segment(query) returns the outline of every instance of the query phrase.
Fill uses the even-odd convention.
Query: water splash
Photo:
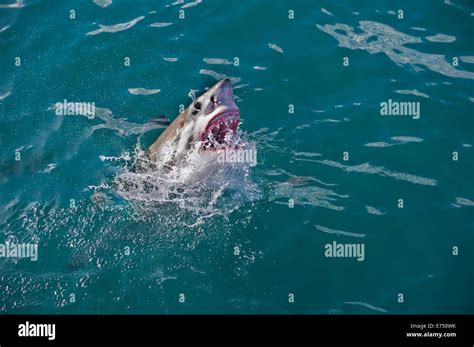
[[[147,209],[162,208],[164,204],[177,206],[179,213],[191,212],[195,217],[192,224],[200,224],[203,218],[209,218],[216,214],[227,215],[238,208],[243,204],[258,199],[260,195],[259,187],[251,180],[250,172],[251,164],[243,162],[235,163],[222,162],[222,150],[210,151],[201,151],[202,143],[196,142],[184,156],[180,162],[172,166],[162,158],[152,162],[140,147],[136,147],[133,162],[128,160],[122,172],[115,177],[115,190],[117,194],[129,201],[141,203]],[[255,143],[243,142],[239,135],[240,146],[246,150],[255,150]]]

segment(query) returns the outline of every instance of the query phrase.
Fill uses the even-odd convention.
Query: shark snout
[[[234,101],[233,94],[232,86],[229,78],[226,78],[217,84],[215,89],[210,97],[213,104],[217,105],[221,105],[225,106],[229,108],[237,108],[237,107]]]

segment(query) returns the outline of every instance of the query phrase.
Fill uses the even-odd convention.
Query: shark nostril
[[[219,103],[218,102],[215,95],[213,95],[210,97],[210,101],[215,104]]]

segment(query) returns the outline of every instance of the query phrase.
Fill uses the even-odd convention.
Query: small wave
[[[321,12],[330,16],[334,16],[331,12],[324,8],[321,8]]]
[[[0,4],[0,9],[5,8],[20,8],[24,6],[24,0],[17,0],[13,3],[9,4]]]
[[[146,17],[140,16],[130,21],[125,23],[121,23],[113,25],[108,26],[106,25],[99,24],[99,29],[89,32],[86,34],[87,36],[99,34],[103,32],[112,33],[123,31],[128,29],[132,27],[137,23]]]
[[[294,175],[290,173],[283,169],[277,169],[273,170],[268,170],[265,175],[272,176],[287,176],[289,177],[287,181],[285,182],[288,182],[294,185],[298,185],[311,183],[314,182],[327,186],[336,186],[339,184],[331,183],[327,183],[320,180],[314,177],[310,176],[300,176]]]
[[[373,166],[368,163],[357,165],[349,166],[351,165],[344,165],[338,162],[327,160],[317,160],[316,162],[341,169],[347,172],[355,172],[373,174],[398,180],[406,181],[411,183],[416,184],[431,186],[436,186],[437,182],[436,180],[422,177],[400,172],[394,172],[386,169],[382,166]]]
[[[267,70],[267,67],[259,66],[253,66],[253,69],[258,70]]]
[[[470,200],[466,198],[458,197],[456,197],[456,203],[463,206],[474,206],[474,201]]]
[[[294,152],[292,153],[296,156],[313,157],[317,157],[322,156],[322,154],[314,152]]]
[[[332,119],[319,119],[321,120],[316,120],[313,122],[314,124],[321,123],[338,123],[342,122],[340,120]]]
[[[196,6],[201,3],[202,3],[202,0],[196,0],[192,2],[190,2],[180,7],[183,9],[192,7]]]
[[[344,302],[345,304],[356,305],[362,306],[372,310],[375,311],[380,312],[387,313],[388,311],[382,308],[371,305],[367,303],[361,302]]]
[[[4,100],[5,99],[10,95],[11,95],[11,92],[9,91],[7,92],[3,93],[5,94],[0,94],[0,101]]]
[[[107,108],[95,107],[95,113],[94,118],[97,118],[103,121],[105,123],[92,126],[92,132],[101,129],[108,129],[116,131],[118,134],[126,136],[133,135],[138,135],[143,134],[151,130],[156,129],[162,129],[167,127],[162,124],[152,121],[142,124],[130,122],[125,118],[115,118],[111,110]],[[47,109],[54,111],[55,109],[54,105],[50,107]],[[89,116],[83,116],[87,118]]]
[[[474,64],[474,56],[461,56],[459,59],[463,62],[471,64]]]
[[[423,141],[423,139],[417,137],[407,136],[393,136],[395,137],[391,137],[391,139],[402,143],[409,143],[413,142],[418,143]]]
[[[411,89],[413,90],[395,90],[395,93],[407,95],[412,95],[428,98],[430,97],[426,94],[419,91],[415,89]]]
[[[51,172],[55,167],[56,169],[57,164],[53,163],[48,164],[47,167],[43,170],[38,172],[43,173],[47,173]]]
[[[163,57],[162,59],[169,62],[174,62],[178,61],[178,58],[172,57]]]
[[[280,53],[284,53],[284,50],[280,47],[277,45],[273,43],[268,43],[268,47],[271,49],[275,50],[275,51]]]
[[[291,180],[286,182],[273,182],[271,185],[270,201],[274,201],[278,204],[288,204],[289,199],[293,200],[295,205],[304,205],[322,207],[337,211],[341,211],[346,208],[335,204],[332,202],[340,198],[347,198],[347,195],[341,195],[329,189],[323,188],[316,186],[301,186],[299,182],[292,182]],[[281,199],[285,201],[277,201]]]
[[[402,33],[385,24],[373,21],[359,21],[359,27],[362,33],[356,33],[352,27],[348,25],[339,23],[323,25],[315,24],[318,29],[334,37],[338,42],[340,47],[344,47],[354,50],[359,49],[367,51],[371,54],[382,53],[398,65],[400,66],[409,65],[416,71],[422,70],[421,65],[433,71],[449,77],[474,79],[474,72],[455,69],[446,59],[445,55],[423,53],[411,48],[405,47],[404,44],[414,44],[422,42],[421,38]]]
[[[233,86],[233,88],[234,90],[239,89],[245,88],[250,86],[250,84],[239,84],[241,85],[237,85]]]
[[[364,146],[369,147],[380,147],[378,148],[390,147],[394,145],[386,142],[371,142],[373,143],[368,143],[364,144]]]
[[[226,78],[229,78],[232,84],[239,83],[241,80],[241,78],[237,77],[233,77],[225,75],[226,74],[221,74],[211,70],[202,69],[198,72],[201,74],[209,75],[219,81]]]
[[[436,34],[436,35],[424,37],[429,41],[434,42],[438,42],[449,43],[453,42],[457,39],[453,36],[451,36],[443,34]]]
[[[366,236],[365,234],[348,232],[339,230],[333,229],[319,225],[315,225],[316,229],[317,229],[322,232],[326,233],[339,235],[346,236],[354,237],[358,238],[362,238]]]
[[[217,65],[229,65],[234,64],[226,59],[218,58],[204,58],[203,60],[206,64]]]
[[[159,89],[154,89],[136,88],[129,88],[128,90],[130,94],[137,95],[147,95],[156,94],[162,91]]]
[[[385,215],[385,213],[379,210],[374,207],[368,206],[366,206],[367,211],[369,214],[378,215]]]
[[[451,6],[455,7],[462,10],[464,8],[460,6],[451,2],[450,0],[444,0],[444,3]]]
[[[405,136],[395,136],[390,138],[393,140],[398,142],[395,143],[379,142],[366,143],[364,146],[369,147],[380,147],[380,148],[406,144],[411,143],[418,143],[423,141],[423,139],[417,137]]]
[[[165,27],[173,25],[173,23],[165,22],[156,22],[158,23],[153,23],[148,26],[151,27],[156,27],[158,28]]]
[[[94,3],[103,8],[107,7],[112,4],[112,0],[94,0]]]

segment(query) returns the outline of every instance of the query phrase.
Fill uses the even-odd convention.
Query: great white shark
[[[181,161],[192,146],[199,145],[199,151],[211,151],[224,149],[231,145],[232,139],[236,136],[238,127],[240,122],[240,112],[234,100],[232,87],[229,79],[227,78],[220,81],[192,102],[165,130],[148,149],[146,153],[147,159],[150,163],[155,163],[159,162],[168,165],[173,165]]]

